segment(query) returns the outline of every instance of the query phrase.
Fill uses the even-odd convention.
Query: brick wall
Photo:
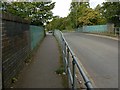
[[[2,77],[3,75],[2,79],[3,87],[6,88],[10,86],[12,81],[12,78],[15,77],[22,68],[24,64],[25,60],[27,57],[30,51],[30,41],[29,22],[18,17],[7,13],[2,13]]]

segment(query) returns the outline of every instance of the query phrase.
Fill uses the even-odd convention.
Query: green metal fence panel
[[[119,27],[114,27],[114,24],[107,24],[105,25],[98,25],[86,26],[80,27],[75,29],[75,31],[80,32],[82,32],[85,33],[83,32],[87,33],[85,32],[89,33],[93,33],[106,35],[113,36],[120,36],[120,31]]]
[[[74,30],[78,32],[83,32],[83,27],[80,27],[76,29]]]
[[[83,32],[93,32],[91,33],[98,32],[104,32],[108,31],[107,26],[108,25],[96,25],[92,26],[83,26]]]
[[[31,43],[31,49],[32,51],[43,38],[44,36],[44,28],[41,26],[36,26],[30,25],[30,29]]]

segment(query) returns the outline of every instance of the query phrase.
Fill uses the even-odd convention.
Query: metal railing
[[[93,88],[92,84],[85,72],[79,63],[77,58],[74,53],[69,46],[65,38],[64,37],[62,32],[58,30],[55,30],[54,33],[55,36],[58,40],[61,45],[63,57],[63,61],[65,65],[65,70],[68,76],[68,78],[72,87],[73,90],[77,89],[76,88],[75,86],[76,82],[75,84],[76,80],[76,72],[75,74],[77,68],[78,70],[78,71],[81,75],[85,83],[85,85],[88,90],[92,90]],[[70,54],[72,57],[72,64],[70,64]],[[72,67],[72,71],[71,69]]]

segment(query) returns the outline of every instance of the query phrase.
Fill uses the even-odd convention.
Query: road
[[[99,37],[86,34],[80,33],[64,33],[64,35],[69,45],[72,49],[82,64],[89,75],[91,79],[92,79],[95,84],[96,87],[99,88],[118,88],[118,42],[119,41],[106,38]]]

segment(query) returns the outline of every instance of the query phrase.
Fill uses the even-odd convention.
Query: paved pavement
[[[62,80],[61,76],[57,75],[55,72],[59,67],[60,66],[59,63],[59,52],[56,40],[55,39],[52,35],[47,35],[37,51],[36,55],[35,55],[33,60],[32,63],[23,70],[19,78],[14,87],[15,88],[63,88],[62,81]]]
[[[70,46],[76,55],[77,56],[84,67],[89,75],[90,75],[90,77],[94,82],[96,86],[96,87],[101,88],[118,88],[118,41],[116,40],[110,39],[103,37],[99,37],[86,34],[76,33],[64,33],[64,35]]]

